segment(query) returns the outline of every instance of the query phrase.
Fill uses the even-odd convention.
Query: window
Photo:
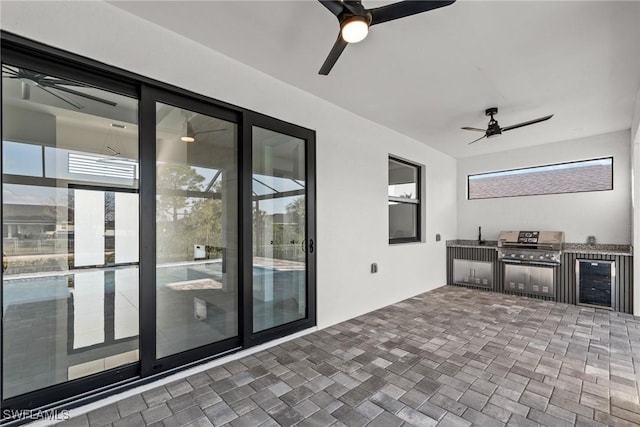
[[[478,174],[468,175],[468,200],[522,196],[613,190],[613,157],[603,158],[533,167]]]
[[[389,228],[389,243],[396,243],[415,242],[420,241],[420,230],[421,208],[420,166],[415,165],[405,161],[390,157],[388,164],[389,171],[388,186]]]

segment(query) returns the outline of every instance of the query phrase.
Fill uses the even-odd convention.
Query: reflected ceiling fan
[[[98,159],[97,162],[102,163],[111,163],[128,165],[136,165],[136,160],[127,158],[121,156],[121,152],[116,150],[110,146],[106,146],[107,150],[108,150],[112,153],[105,157]]]
[[[2,77],[5,78],[19,80],[22,86],[21,91],[22,99],[28,100],[30,97],[31,88],[36,87],[70,105],[77,109],[84,109],[83,105],[58,92],[63,92],[112,106],[116,106],[117,103],[103,98],[97,97],[68,87],[88,87],[80,83],[65,79],[52,77],[47,75],[16,67],[9,66],[2,64]]]
[[[338,18],[340,26],[340,32],[327,58],[319,71],[320,75],[328,75],[339,57],[348,44],[359,42],[366,37],[370,26],[421,13],[447,6],[455,2],[455,0],[406,0],[375,8],[368,9],[363,6],[361,0],[317,0]]]
[[[542,117],[524,122],[509,126],[504,127],[500,127],[494,116],[498,114],[498,107],[493,107],[485,110],[485,115],[491,117],[488,123],[487,130],[483,129],[471,127],[463,127],[460,129],[480,132],[484,132],[483,136],[469,143],[472,144],[484,138],[490,138],[501,134],[504,132],[526,126],[545,121],[553,117],[553,114]]]
[[[194,132],[191,120],[186,120],[185,125],[184,125],[181,133],[180,140],[187,143],[191,143],[196,142],[196,137],[201,134],[202,134],[227,131],[227,128],[207,130],[197,131]]]

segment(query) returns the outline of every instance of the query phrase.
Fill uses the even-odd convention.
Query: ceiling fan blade
[[[46,78],[46,79],[38,81],[39,84],[45,83],[50,85],[48,86],[55,85],[64,85],[69,86],[86,87],[86,85],[81,83],[70,80],[58,78]]]
[[[481,137],[475,140],[470,142],[469,145],[481,140],[482,139],[486,137],[486,134]]]
[[[339,33],[337,38],[328,56],[319,71],[319,74],[324,75],[328,75],[331,70],[342,53],[348,44],[342,37]]]
[[[525,122],[524,122],[514,125],[509,126],[502,128],[502,132],[507,131],[526,126],[545,121],[553,117],[553,114]]]
[[[336,16],[340,15],[344,10],[345,8],[344,4],[341,1],[337,0],[319,0],[320,3]]]
[[[2,67],[2,72],[4,75],[4,77],[13,76],[18,76],[18,72],[4,65]]]
[[[486,129],[482,129],[471,127],[462,127],[461,129],[465,130],[481,132],[485,133],[486,131]]]
[[[98,102],[106,104],[112,106],[117,106],[117,103],[111,101],[78,91],[61,86],[49,84],[46,80],[39,82],[39,86],[42,88],[46,86],[47,87],[69,93],[78,96],[82,97]]]
[[[401,18],[443,7],[450,5],[456,1],[454,0],[406,0],[403,1],[375,8],[369,10],[372,15],[371,25],[377,24]]]
[[[212,133],[226,131],[230,129],[215,129],[213,130],[208,130],[198,131],[193,133],[194,137],[196,135],[208,133]]]
[[[78,109],[82,109],[85,107],[59,94],[57,94],[50,90],[45,87],[46,86],[39,85],[38,87],[44,91],[65,102],[69,104]]]

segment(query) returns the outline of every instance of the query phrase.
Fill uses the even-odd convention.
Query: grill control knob
[[[529,258],[532,259],[534,258],[534,255],[529,255]]]
[[[526,255],[522,254],[521,253],[520,258],[524,259],[526,257],[524,256]]]
[[[544,256],[542,255],[539,256],[540,259],[544,259]]]
[[[514,258],[517,256],[515,254],[511,254],[511,257]]]

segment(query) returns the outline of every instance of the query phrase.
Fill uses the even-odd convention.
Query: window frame
[[[479,173],[467,174],[466,185],[466,200],[470,201],[475,200],[500,199],[507,198],[537,196],[563,194],[575,194],[591,192],[610,191],[614,190],[614,156],[612,155],[601,157],[546,164],[518,168],[499,170]],[[531,171],[540,168],[574,164],[603,160],[608,160],[611,159],[611,183],[610,188],[597,190],[598,189],[574,191],[566,191],[546,192],[527,194],[511,195],[507,195],[487,197],[471,197],[470,190],[471,184],[470,182],[473,177],[498,173],[521,171],[527,170]]]
[[[416,232],[415,236],[407,237],[393,237],[389,236],[388,239],[390,245],[421,242],[422,238],[423,207],[422,180],[423,173],[422,172],[423,166],[417,163],[412,162],[390,154],[388,156],[388,162],[393,161],[415,169],[416,173],[416,178],[415,182],[416,186],[416,199],[406,199],[389,195],[388,187],[389,183],[387,178],[387,206],[389,206],[389,202],[406,204],[415,206],[417,207],[416,220]],[[387,207],[388,217],[388,224],[391,219],[389,215],[389,210]],[[389,168],[387,171],[387,176],[389,179]]]

